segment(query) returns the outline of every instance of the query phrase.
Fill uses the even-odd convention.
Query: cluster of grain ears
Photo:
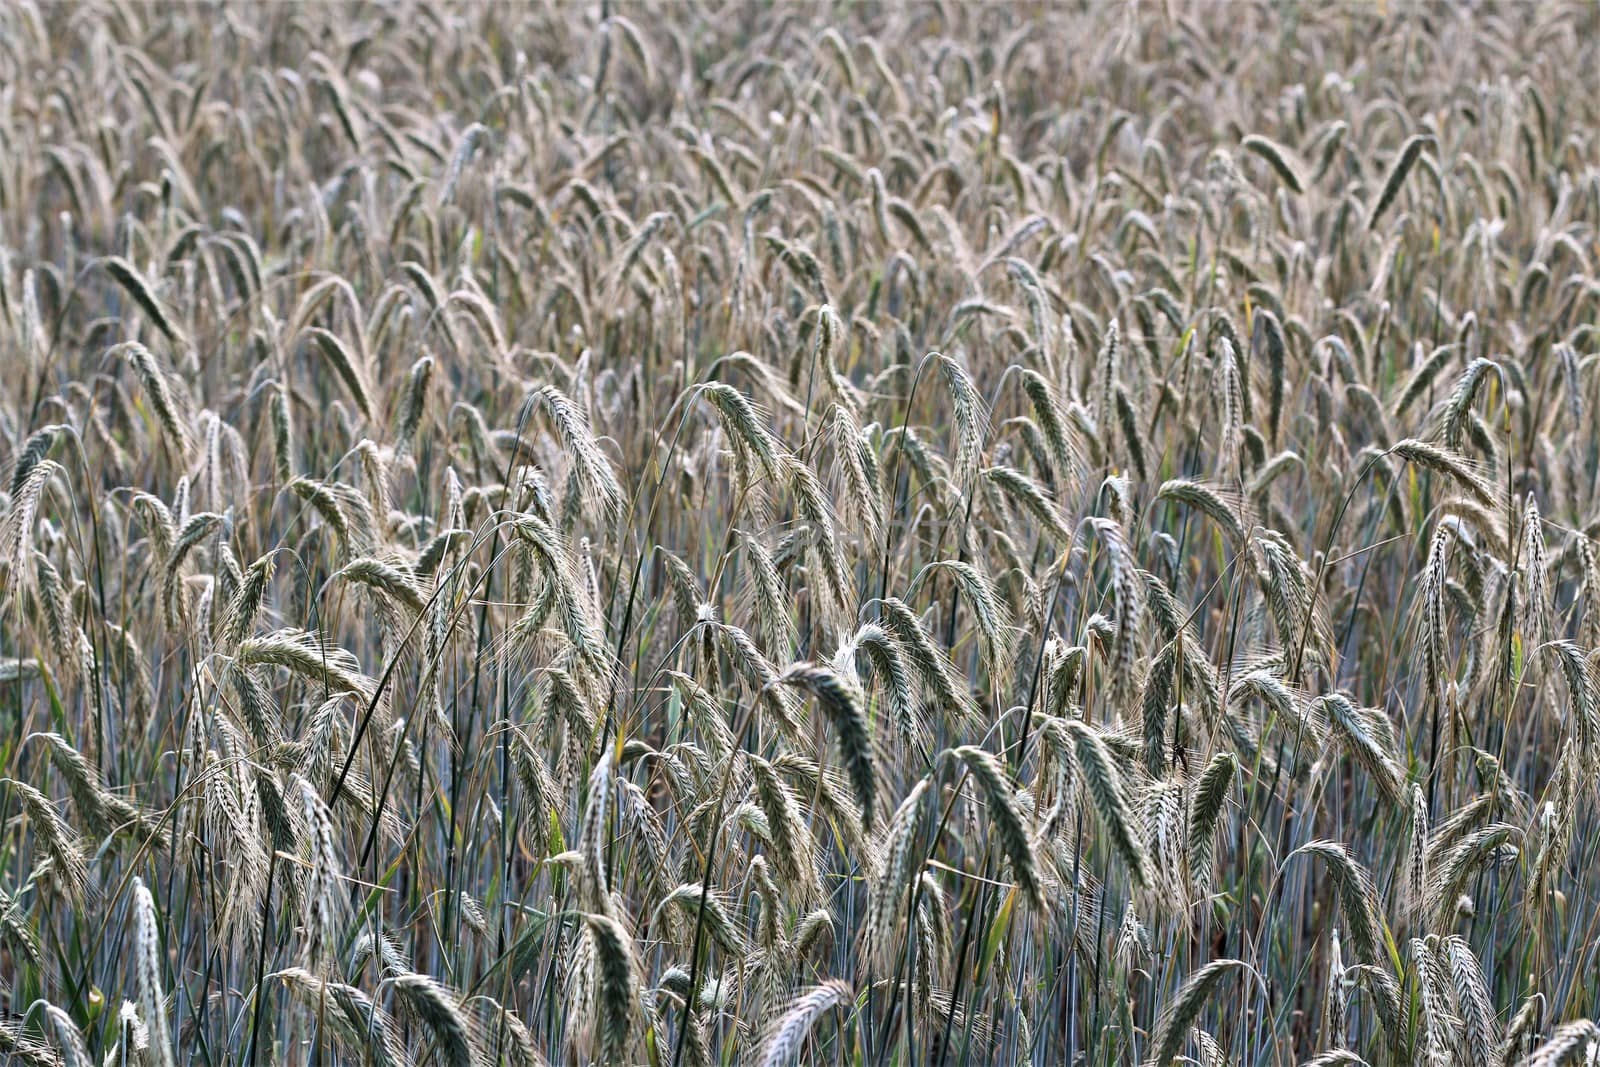
[[[940,1064],[1558,1066],[1600,1053],[1600,354],[1600,10],[1584,1],[1496,5],[595,3],[49,4],[17,0],[0,11],[0,1056],[49,1067]]]

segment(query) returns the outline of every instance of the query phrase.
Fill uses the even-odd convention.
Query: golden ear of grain
[[[181,393],[167,372],[151,351],[137,341],[128,341],[114,347],[108,354],[108,358],[125,358],[133,367],[148,398],[159,426],[180,459],[186,459],[192,448],[192,435],[180,402]]]
[[[175,1067],[175,1052],[168,1020],[162,976],[163,970],[160,925],[153,896],[140,877],[136,876],[132,879],[133,897],[133,964],[142,1017],[157,1063],[164,1067]]]
[[[937,362],[951,405],[954,429],[955,452],[954,469],[959,483],[964,486],[977,471],[988,427],[988,416],[986,406],[967,370],[954,359],[941,353],[937,353]]]
[[[15,601],[24,587],[37,585],[32,564],[35,557],[34,544],[36,521],[46,488],[51,481],[65,474],[64,469],[52,460],[39,460],[29,470],[10,503],[10,507],[0,519],[0,557],[7,565],[7,597]]]
[[[31,785],[11,778],[2,778],[0,785],[15,792],[25,815],[30,823],[37,847],[51,866],[52,874],[72,899],[81,900],[88,876],[87,865],[75,833],[51,801]]]

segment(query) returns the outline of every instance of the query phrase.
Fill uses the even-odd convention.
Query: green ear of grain
[[[182,335],[162,306],[148,280],[127,260],[118,256],[106,257],[103,263],[108,273],[139,306],[150,319],[153,325],[171,342],[178,343]]]
[[[1036,907],[1043,904],[1043,886],[1038,859],[1031,834],[1016,803],[1015,792],[999,762],[987,751],[970,745],[955,749],[955,754],[966,766],[987,805],[986,812],[994,829],[997,842],[1011,863],[1014,876],[1024,896]]]
[[[1368,229],[1374,228],[1397,197],[1407,177],[1425,148],[1433,140],[1428,135],[1417,134],[1408,139],[1402,147],[1369,214],[1367,225]]]
[[[1208,963],[1189,977],[1163,1011],[1151,1040],[1152,1054],[1143,1067],[1168,1067],[1179,1053],[1192,1025],[1222,982],[1234,970],[1249,970],[1247,963],[1236,959],[1218,959]]]
[[[1242,140],[1241,146],[1266,161],[1271,168],[1290,191],[1298,195],[1304,192],[1304,183],[1297,169],[1289,160],[1287,150],[1262,134],[1250,134]]]

